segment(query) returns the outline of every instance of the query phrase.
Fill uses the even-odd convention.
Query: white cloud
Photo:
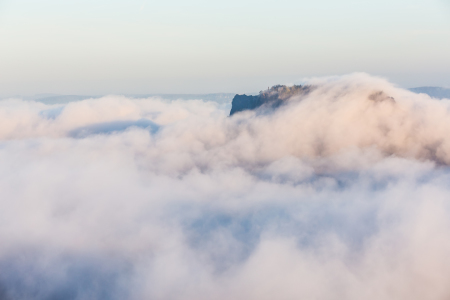
[[[450,294],[448,286],[450,241],[448,167],[450,161],[448,103],[399,89],[380,79],[357,74],[330,79],[314,79],[317,89],[304,99],[291,99],[287,105],[272,113],[246,112],[229,117],[214,104],[197,101],[166,102],[156,98],[136,100],[113,96],[56,106],[18,100],[0,101],[0,298],[15,299],[307,299],[444,299]],[[379,90],[395,98],[395,102],[370,100],[368,96]]]

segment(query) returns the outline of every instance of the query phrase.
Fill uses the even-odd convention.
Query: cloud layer
[[[450,275],[450,214],[449,195],[450,133],[449,102],[399,89],[381,79],[362,74],[313,79],[308,82],[318,87],[306,97],[290,99],[286,105],[274,111],[261,110],[242,112],[231,117],[216,104],[199,100],[169,102],[157,98],[139,99],[111,96],[60,105],[49,105],[12,99],[0,103],[0,299],[381,299],[444,299],[450,296],[447,281]]]

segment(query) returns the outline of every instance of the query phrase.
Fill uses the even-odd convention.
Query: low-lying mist
[[[231,116],[216,103],[199,100],[169,101],[159,98],[135,99],[113,96],[55,105],[12,99],[0,101],[0,299],[259,299],[446,299],[450,297],[450,112],[450,101],[435,99],[398,88],[384,80],[363,74],[312,79],[307,83],[315,87],[308,95],[294,96],[277,108],[242,111]]]

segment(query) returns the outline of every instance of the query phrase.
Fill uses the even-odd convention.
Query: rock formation
[[[236,94],[232,101],[232,107],[230,112],[230,116],[238,112],[246,110],[252,110],[260,107],[275,108],[281,105],[290,98],[294,96],[299,95],[306,94],[310,92],[312,88],[311,86],[304,86],[298,85],[290,86],[280,85],[276,85],[267,90],[261,91],[257,96],[240,95]]]

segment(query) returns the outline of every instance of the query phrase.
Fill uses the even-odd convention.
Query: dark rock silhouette
[[[294,96],[302,95],[306,95],[312,90],[312,86],[306,86],[296,85],[292,86],[276,85],[271,88],[267,90],[260,92],[257,96],[240,95],[236,94],[232,101],[232,107],[230,112],[230,116],[238,112],[248,110],[252,110],[261,107],[274,108],[278,107],[286,102],[290,98]]]
[[[378,91],[369,95],[368,99],[377,103],[382,102],[386,102],[395,103],[395,99],[394,98],[389,96],[382,91]]]

